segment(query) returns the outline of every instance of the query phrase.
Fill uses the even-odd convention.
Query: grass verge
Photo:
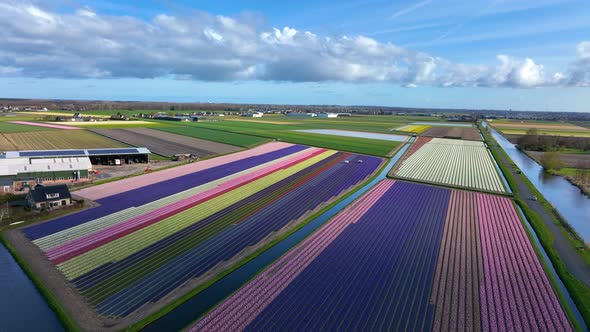
[[[552,271],[544,257],[536,241],[534,236],[529,228],[526,224],[529,223],[533,228],[531,220],[527,215],[527,214],[519,203],[513,201],[515,208],[519,206],[522,213],[518,213],[520,219],[526,233],[543,267],[554,288],[562,306],[574,328],[577,331],[583,331],[583,329],[580,325],[578,321],[566,299]],[[543,222],[539,220],[541,223]]]

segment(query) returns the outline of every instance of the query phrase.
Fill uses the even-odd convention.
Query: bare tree
[[[553,170],[558,170],[564,167],[564,163],[561,159],[560,154],[557,152],[544,152],[541,157],[540,159],[540,163],[542,167],[546,170],[555,169]]]

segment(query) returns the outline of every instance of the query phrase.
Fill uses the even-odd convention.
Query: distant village
[[[195,121],[190,117],[199,117],[197,121],[214,121],[219,114],[228,115],[242,115],[250,117],[255,117],[276,114],[285,114],[289,113],[300,114],[315,114],[319,117],[326,117],[319,114],[338,114],[338,116],[355,115],[384,115],[439,116],[453,122],[455,117],[459,121],[467,121],[471,118],[537,120],[560,121],[590,121],[590,113],[572,112],[553,112],[529,110],[524,111],[518,110],[456,109],[443,109],[373,106],[312,105],[248,104],[240,104],[193,102],[187,103],[157,102],[125,101],[46,100],[26,99],[0,99],[0,112],[37,111],[57,110],[92,114],[96,110],[113,110],[136,111],[146,117],[164,117],[172,121]]]

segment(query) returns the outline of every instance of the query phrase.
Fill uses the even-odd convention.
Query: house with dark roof
[[[36,209],[40,209],[44,208],[51,209],[72,205],[71,195],[66,184],[48,186],[44,186],[38,183],[35,187],[28,192],[26,199],[30,207]]]

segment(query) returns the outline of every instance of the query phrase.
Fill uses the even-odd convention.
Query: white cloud
[[[545,77],[543,66],[535,63],[532,59],[528,58],[522,60],[518,60],[506,55],[498,55],[497,57],[501,64],[496,69],[492,77],[492,85],[499,85],[529,87],[540,86],[548,83]]]
[[[577,45],[577,54],[578,58],[577,61],[570,66],[569,74],[565,80],[569,86],[581,86],[590,87],[590,41],[583,41]]]
[[[18,75],[23,71],[21,70],[23,69],[14,67],[8,66],[0,66],[0,76],[14,76]]]
[[[262,80],[304,82],[339,81],[354,82],[389,82],[409,87],[428,85],[451,87],[456,86],[488,86],[531,87],[560,84],[588,85],[590,68],[590,42],[578,44],[578,61],[565,73],[546,74],[543,66],[530,59],[516,59],[506,55],[498,55],[498,66],[455,63],[436,56],[399,47],[391,43],[383,43],[365,36],[342,36],[328,38],[290,27],[265,29],[247,19],[198,13],[191,16],[173,16],[161,14],[148,21],[126,16],[105,16],[85,8],[70,14],[52,12],[36,6],[0,0],[0,75],[5,76],[86,78],[119,77],[150,78],[171,77],[209,81],[242,80]]]
[[[579,59],[589,59],[590,57],[590,41],[585,41],[578,44],[577,48],[577,52]]]

